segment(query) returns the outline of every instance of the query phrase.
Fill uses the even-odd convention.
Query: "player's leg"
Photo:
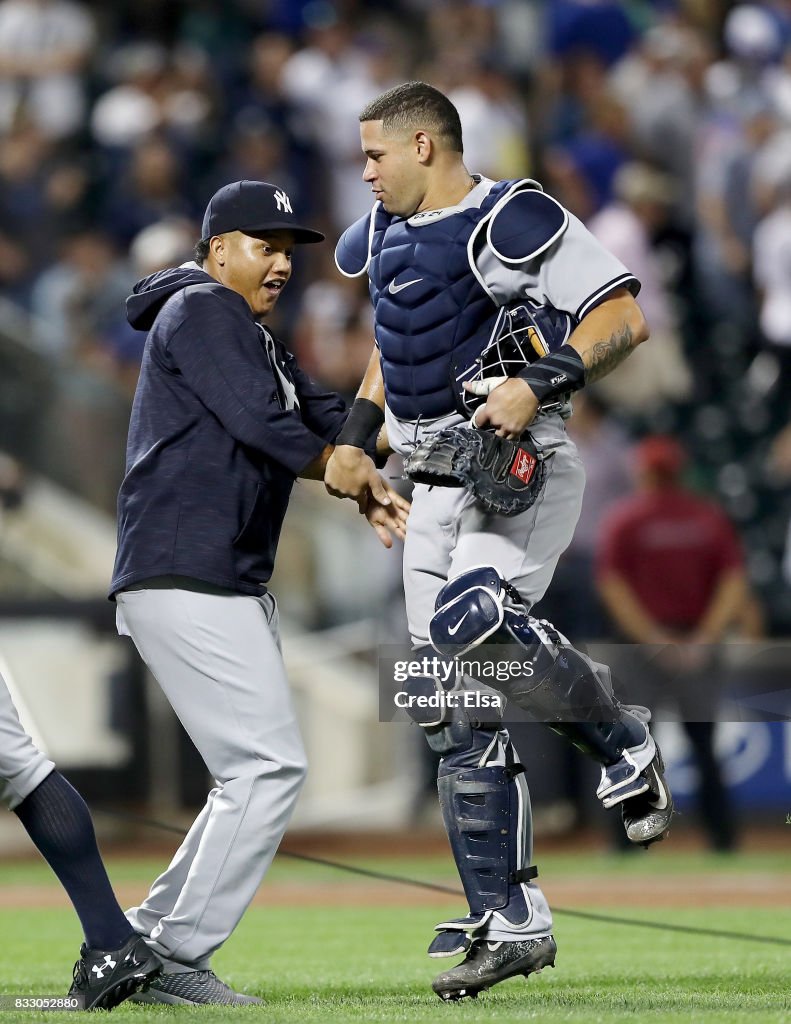
[[[731,799],[724,781],[722,768],[714,749],[716,722],[690,720],[685,718],[682,725],[691,746],[698,773],[698,800],[700,812],[713,848],[720,851],[732,851],[736,844],[736,824]]]
[[[532,817],[524,770],[506,731],[495,722],[484,722],[471,718],[461,698],[477,684],[458,680],[439,711],[414,709],[413,718],[423,727],[428,743],[441,757],[437,782],[443,819],[470,910],[464,917],[440,922],[428,955],[438,958],[467,954],[462,964],[441,973],[433,981],[434,991],[446,1001],[471,996],[509,977],[534,973],[554,962],[556,947],[551,933],[552,921],[547,901],[535,881],[537,870],[532,863]],[[405,689],[418,696],[442,689],[442,683],[431,677],[412,677]]]
[[[512,518],[488,516],[476,507],[465,509],[459,529],[459,538],[452,554],[451,583],[441,597],[446,610],[438,615],[437,636],[446,625],[454,631],[447,639],[458,652],[463,634],[472,647],[487,640],[524,644],[536,660],[531,676],[509,693],[513,700],[535,714],[602,765],[602,778],[597,794],[606,808],[620,804],[628,837],[633,842],[647,844],[665,837],[672,815],[672,801],[663,778],[661,757],[647,727],[651,713],[622,706],[614,696],[606,666],[595,666],[550,624],[538,622],[529,615],[529,607],[543,596],[559,558],[571,540],[581,504],[584,473],[574,445],[566,438],[562,425],[551,420],[535,430],[542,443],[560,443],[551,460],[545,488],[538,502],[528,511]],[[476,612],[466,618],[462,631],[455,632],[454,615],[463,616],[469,603],[476,605]],[[480,577],[474,575],[482,565]]]
[[[122,620],[142,656],[157,679],[218,784],[201,815],[167,870],[156,880],[144,904],[129,911],[129,918],[165,961],[165,976],[146,996],[162,1002],[240,1002],[208,969],[210,957],[230,935],[253,897],[275,853],[290,818],[306,772],[304,754],[280,651],[273,597],[251,598],[173,577],[118,596]]]
[[[469,906],[466,917],[440,923],[428,953],[435,958],[467,953],[464,963],[436,977],[433,988],[444,1000],[472,995],[512,975],[533,973],[555,960],[549,908],[532,871],[532,829],[529,797],[523,771],[506,731],[495,721],[486,722],[468,714],[458,696],[469,686],[487,690],[470,680],[456,680],[452,698],[439,715],[415,716],[432,748],[441,755],[438,784],[442,814]],[[465,492],[416,487],[404,557],[407,611],[414,644],[425,642],[437,592],[443,582],[462,507],[469,502]],[[441,689],[441,683],[432,677],[412,678],[407,688],[415,694]],[[487,943],[481,939],[488,929],[493,937]],[[504,935],[514,936],[512,943],[502,943]]]
[[[75,968],[70,995],[78,998],[83,1008],[112,1008],[156,976],[162,967],[129,925],[115,897],[99,852],[91,816],[84,800],[33,742],[21,724],[5,681],[0,674],[0,793],[3,801],[16,815],[68,894],[82,925],[85,941]]]

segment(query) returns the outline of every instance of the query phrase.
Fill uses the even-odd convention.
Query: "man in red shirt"
[[[605,606],[622,640],[639,645],[674,645],[666,651],[638,650],[639,675],[649,687],[660,688],[678,704],[699,770],[701,811],[714,848],[729,849],[734,845],[734,825],[730,803],[713,750],[714,722],[698,719],[712,717],[711,685],[717,674],[713,650],[738,618],[749,597],[740,544],[729,521],[717,506],[686,489],[680,481],[686,455],[672,438],[656,436],[645,439],[636,449],[638,492],[618,504],[603,522],[596,567],[597,585]]]

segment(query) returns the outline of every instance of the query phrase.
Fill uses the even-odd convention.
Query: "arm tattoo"
[[[625,324],[620,329],[613,333],[609,339],[596,342],[591,348],[583,354],[583,361],[586,368],[586,384],[597,380],[607,375],[629,355],[633,347],[633,337],[631,328]]]

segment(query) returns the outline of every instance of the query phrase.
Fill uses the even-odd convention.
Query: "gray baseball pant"
[[[446,581],[475,566],[490,565],[497,567],[503,577],[517,588],[529,607],[538,602],[547,590],[560,557],[571,541],[581,508],[585,474],[576,447],[566,433],[562,419],[555,416],[540,420],[530,431],[538,442],[560,445],[551,457],[544,489],[537,502],[524,513],[511,517],[487,514],[464,488],[415,486],[404,551],[404,582],[407,614],[411,636],[416,648],[428,644],[428,630],[437,594]]]
[[[580,513],[585,475],[575,444],[568,438],[562,420],[556,416],[541,420],[531,428],[531,433],[538,442],[559,444],[551,458],[544,490],[534,506],[518,516],[508,517],[487,514],[466,489],[415,485],[404,550],[404,582],[407,614],[413,645],[421,648],[429,643],[429,625],[438,593],[446,581],[475,566],[492,565],[518,589],[528,606],[538,602],[549,586],[559,558],[571,540]],[[552,927],[552,916],[542,891],[534,881],[523,886],[532,911],[527,921],[517,929],[495,912],[484,933],[490,941],[510,941],[547,935]],[[532,858],[532,818],[526,784],[520,813],[526,815],[530,862]],[[504,749],[510,743],[507,729],[498,732],[499,745]],[[465,686],[476,687],[475,681],[465,679]]]
[[[306,771],[306,761],[280,649],[276,603],[272,595],[246,596],[181,577],[159,577],[116,595],[118,632],[131,637],[217,783],[166,871],[154,882],[144,903],[127,911],[128,920],[165,962],[166,972],[205,969],[211,957],[233,931],[251,901],[274,856],[292,814]]]
[[[0,674],[0,799],[10,810],[14,809],[42,783],[56,767],[36,746],[23,728],[4,678]]]

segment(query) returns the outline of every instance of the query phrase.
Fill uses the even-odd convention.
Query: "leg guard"
[[[515,589],[501,578],[493,566],[470,569],[441,588],[430,627],[431,641],[443,655],[460,656],[481,644],[517,644],[528,651],[532,671],[508,683],[505,692],[517,705],[532,713],[604,766],[598,795],[608,807],[645,791],[648,783],[639,774],[652,762],[657,750],[646,726],[651,714],[645,709],[621,705],[613,693],[608,670],[574,649],[566,638],[550,624],[530,616]]]
[[[516,761],[516,753],[505,731],[494,734],[479,732],[480,739],[490,741],[480,755],[477,766],[459,769],[458,759],[451,755],[442,759],[438,785],[443,818],[469,907],[466,917],[441,922],[436,927],[437,935],[429,947],[431,957],[453,956],[468,950],[475,939],[496,929],[517,938],[521,935],[546,934],[551,930],[551,917],[541,890],[532,883],[538,872],[530,863],[532,851],[532,817],[523,766]]]
[[[531,809],[523,771],[507,733],[498,729],[498,723],[481,724],[468,718],[464,707],[445,705],[440,713],[433,708],[406,709],[424,729],[430,746],[443,755],[439,768],[438,789],[443,819],[470,910],[465,917],[439,923],[435,929],[438,933],[428,949],[431,957],[453,956],[468,950],[476,934],[482,936],[490,925],[518,934],[549,933],[552,921],[541,890],[529,884],[538,872],[530,864],[532,849]],[[407,693],[426,695],[443,687],[431,677],[415,677],[406,684]]]

